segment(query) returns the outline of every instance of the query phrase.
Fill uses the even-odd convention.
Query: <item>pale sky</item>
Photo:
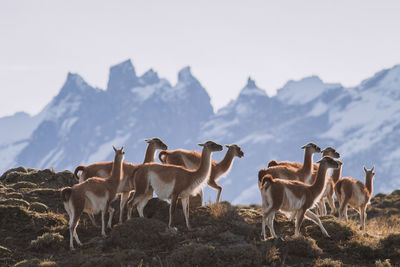
[[[53,0],[39,1],[0,0],[0,117],[13,114],[18,111],[25,111],[33,115],[38,113],[59,91],[65,80],[68,72],[79,73],[90,85],[106,89],[109,67],[130,58],[139,76],[152,67],[162,77],[167,78],[172,84],[176,83],[178,70],[189,65],[194,75],[208,91],[215,109],[219,109],[237,96],[249,76],[255,79],[258,86],[272,95],[290,79],[297,80],[310,75],[318,75],[324,82],[339,82],[346,86],[353,86],[378,71],[400,63],[400,1],[353,1],[349,0],[281,1],[236,1],[232,0],[172,1],[128,1],[116,0],[74,1],[70,0],[62,1]]]

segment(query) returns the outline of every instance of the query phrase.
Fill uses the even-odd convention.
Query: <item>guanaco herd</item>
[[[130,219],[135,205],[140,217],[144,217],[143,210],[149,200],[153,197],[154,192],[160,199],[170,199],[169,218],[168,227],[173,226],[173,216],[178,200],[181,201],[187,228],[191,229],[189,221],[189,197],[200,193],[202,200],[203,188],[206,184],[218,191],[216,202],[219,203],[222,188],[216,181],[228,173],[235,157],[241,158],[245,155],[237,144],[226,145],[227,151],[224,157],[220,162],[216,162],[211,159],[212,152],[223,151],[223,146],[210,141],[198,145],[202,147],[202,152],[183,150],[169,150],[162,140],[158,138],[144,140],[148,143],[143,164],[135,164],[124,162],[124,148],[118,149],[113,146],[115,153],[114,160],[109,162],[98,162],[87,166],[79,165],[74,172],[74,176],[80,183],[61,189],[61,195],[65,209],[69,215],[70,249],[74,250],[74,237],[77,245],[82,245],[76,231],[80,217],[83,212],[87,213],[92,223],[96,226],[94,215],[101,212],[101,233],[105,238],[105,214],[109,212],[107,227],[111,229],[114,210],[109,204],[120,194],[120,210],[119,223],[122,223],[125,206],[127,206],[127,218]],[[295,220],[295,235],[300,235],[300,227],[305,217],[318,225],[325,236],[330,237],[317,215],[326,215],[325,198],[327,198],[331,215],[336,212],[333,196],[334,192],[339,202],[339,218],[348,220],[347,211],[348,204],[360,213],[361,228],[365,230],[366,208],[372,196],[374,172],[374,167],[370,170],[364,169],[366,176],[365,185],[351,177],[341,177],[342,162],[337,159],[341,156],[333,147],[328,147],[323,150],[313,143],[309,143],[301,148],[305,150],[303,163],[272,160],[268,162],[268,167],[258,171],[258,183],[262,201],[262,238],[267,239],[265,227],[268,227],[272,236],[277,237],[273,225],[275,214],[278,210]],[[322,153],[322,158],[313,164],[313,157],[314,153]],[[159,157],[161,164],[155,162],[156,150],[161,150]],[[316,207],[317,214],[311,210]],[[331,174],[328,169],[333,169]]]

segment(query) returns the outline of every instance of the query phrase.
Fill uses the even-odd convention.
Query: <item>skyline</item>
[[[125,2],[87,1],[83,3],[76,1],[45,1],[32,2],[28,1],[0,1],[0,31],[5,41],[0,43],[0,100],[0,117],[11,115],[18,111],[24,111],[33,115],[37,113],[58,93],[66,78],[68,72],[78,73],[92,86],[106,89],[109,67],[130,58],[139,76],[151,68],[175,85],[178,71],[186,66],[190,66],[193,73],[210,95],[213,107],[217,110],[236,97],[246,83],[249,76],[271,96],[289,80],[298,80],[315,74],[328,83],[339,83],[347,87],[355,86],[378,71],[399,64],[398,49],[400,45],[400,36],[394,32],[400,28],[400,19],[397,15],[400,3],[395,1],[386,1],[379,3],[372,1],[356,1],[349,3],[345,1],[308,1],[302,4],[291,1],[276,2],[253,1],[248,5],[235,1],[191,3],[176,1]]]

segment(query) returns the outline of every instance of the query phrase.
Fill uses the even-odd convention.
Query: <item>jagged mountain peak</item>
[[[152,69],[150,69],[141,76],[140,79],[142,81],[146,84],[153,84],[159,82],[160,79],[157,73]]]
[[[78,88],[82,88],[86,87],[87,84],[82,77],[78,74],[69,72],[67,76],[67,78],[66,82],[64,86],[73,85],[77,86]]]
[[[178,83],[181,82],[188,82],[197,81],[197,79],[193,76],[191,72],[191,68],[190,66],[186,66],[179,71],[178,76]]]
[[[121,72],[131,74],[134,76],[136,76],[136,73],[133,65],[131,60],[129,59],[117,64],[110,67],[110,72]]]
[[[255,81],[256,80],[253,80],[249,75],[246,87],[249,88],[257,88]]]
[[[127,60],[111,67],[110,70],[109,79],[107,87],[107,90],[112,91],[128,90],[138,85],[139,84],[138,77],[137,77],[135,69],[130,59]]]
[[[93,89],[92,87],[88,85],[86,81],[78,74],[73,73],[69,72],[67,76],[67,78],[57,97],[55,98],[63,98],[71,93],[79,94],[91,89]]]
[[[255,82],[251,77],[248,77],[247,83],[245,87],[242,89],[240,93],[239,98],[243,96],[267,96],[266,92],[258,87]]]

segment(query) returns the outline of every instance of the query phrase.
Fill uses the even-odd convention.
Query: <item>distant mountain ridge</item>
[[[142,139],[158,136],[172,148],[200,149],[195,144],[210,139],[225,144],[238,143],[246,154],[244,158],[235,160],[232,170],[221,182],[223,187],[222,198],[237,203],[260,203],[256,180],[258,169],[264,167],[269,159],[302,161],[303,153],[300,147],[311,140],[322,147],[333,146],[342,154],[344,176],[351,176],[364,181],[363,165],[376,168],[375,192],[389,192],[400,187],[400,175],[397,171],[397,163],[400,159],[400,149],[398,142],[400,135],[400,65],[379,72],[356,87],[346,88],[339,84],[327,84],[315,75],[298,81],[290,81],[278,91],[276,96],[270,97],[250,77],[237,98],[214,114],[209,95],[200,83],[191,73],[190,67],[183,68],[178,74],[177,85],[172,85],[165,79],[159,78],[156,72],[149,70],[141,76],[137,76],[132,62],[128,60],[111,67],[107,89],[103,90],[90,86],[77,74],[69,73],[65,83],[56,97],[37,115],[32,117],[23,113],[0,119],[0,128],[8,130],[0,133],[0,171],[19,165],[37,168],[73,169],[76,165],[111,159],[112,155],[111,145],[125,145],[127,151],[126,160],[132,162],[142,162],[146,143]],[[216,160],[222,159],[224,152],[213,155]],[[214,199],[210,190],[205,199]]]

